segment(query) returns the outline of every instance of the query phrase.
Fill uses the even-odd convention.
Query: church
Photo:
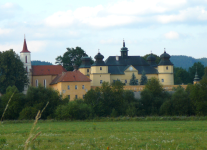
[[[149,80],[153,77],[157,78],[164,85],[174,85],[173,63],[170,60],[170,55],[165,52],[160,56],[161,60],[157,65],[155,61],[156,59],[152,54],[148,56],[147,61],[139,56],[128,56],[128,49],[125,45],[125,43],[123,40],[123,46],[120,51],[120,56],[110,56],[104,61],[104,57],[99,51],[95,58],[95,62],[91,65],[91,57],[82,57],[82,64],[78,67],[80,68],[73,71],[68,71],[60,65],[53,65],[31,66],[31,53],[27,47],[26,39],[24,38],[23,49],[20,53],[20,58],[24,65],[25,70],[27,71],[27,75],[29,79],[29,86],[38,87],[40,84],[45,87],[51,87],[56,90],[61,94],[68,97],[69,99],[80,98],[84,98],[87,91],[91,89],[91,87],[101,86],[102,82],[107,82],[110,84],[118,80],[122,82],[126,86],[130,85],[130,80],[134,74],[137,80],[137,84],[140,85],[141,78],[143,71],[146,75],[148,80]],[[24,93],[26,93],[28,89],[28,85],[24,90]]]

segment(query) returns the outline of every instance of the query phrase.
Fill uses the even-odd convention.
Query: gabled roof
[[[50,84],[52,85],[53,84],[57,84],[59,82],[89,82],[91,81],[87,76],[83,75],[80,71],[76,70],[72,71],[64,72],[63,73],[58,75]]]
[[[23,50],[19,53],[30,53],[30,51],[28,51],[26,40],[27,39],[24,39],[23,48]]]
[[[158,71],[153,67],[148,64],[142,57],[138,56],[129,56],[126,58],[124,58],[120,56],[118,60],[116,60],[116,56],[109,56],[106,60],[105,62],[108,67],[108,73],[115,74],[124,74],[124,71],[131,65],[136,69],[138,70],[138,74],[142,74],[143,69],[144,70],[146,74],[158,74]]]
[[[57,75],[63,73],[61,72],[66,72],[66,69],[64,68],[60,65],[41,65],[37,66],[32,66],[32,75],[34,76],[49,75]]]

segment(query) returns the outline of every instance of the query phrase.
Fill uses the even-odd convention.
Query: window
[[[164,82],[164,79],[162,79],[162,82]]]
[[[26,68],[26,72],[28,72],[27,66]]]
[[[68,90],[70,90],[70,85],[68,85]]]
[[[25,56],[25,63],[27,63],[27,56]]]
[[[89,71],[89,69],[87,69],[87,74]]]
[[[83,99],[85,96],[86,95],[83,95]]]
[[[102,80],[100,80],[100,84],[102,84]]]
[[[114,84],[116,80],[113,80],[113,82]]]
[[[77,89],[77,85],[75,85],[75,89]]]
[[[168,66],[167,65],[166,70],[168,70]]]
[[[82,85],[82,89],[86,88],[84,86],[84,85]]]
[[[36,80],[36,87],[38,87],[38,80]]]
[[[79,96],[75,95],[75,99],[79,98],[77,97]]]
[[[100,70],[102,70],[102,67],[100,67]]]
[[[127,80],[125,80],[125,83],[127,83]]]
[[[44,87],[46,88],[46,79],[44,79],[43,82]]]
[[[68,99],[70,100],[70,95],[68,95]]]

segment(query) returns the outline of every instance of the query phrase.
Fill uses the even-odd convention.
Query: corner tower
[[[91,69],[91,58],[87,56],[85,56],[81,58],[82,62],[79,68],[79,71],[83,74],[89,77],[91,71],[90,67]]]
[[[27,85],[31,85],[31,76],[32,78],[31,71],[32,67],[31,66],[31,58],[30,51],[28,51],[26,40],[24,37],[23,49],[20,53],[20,59],[23,63],[25,69],[27,73],[27,76],[29,80],[29,84]],[[23,92],[25,95],[28,89],[28,87],[25,87]]]
[[[104,57],[99,51],[98,54],[94,57],[96,61],[95,61],[93,65],[92,63],[91,70],[90,79],[92,80],[91,85],[92,86],[101,86],[101,85],[105,80],[105,82],[109,82],[110,84],[110,74],[108,72],[108,67],[103,60]]]
[[[161,56],[160,55],[161,60],[159,64],[158,65],[158,78],[163,85],[174,85],[174,78],[173,65],[171,61],[170,60],[170,55],[166,53],[165,49],[164,52]]]

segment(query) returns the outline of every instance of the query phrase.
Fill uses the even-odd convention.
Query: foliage
[[[92,114],[92,108],[90,106],[83,102],[83,100],[79,99],[80,100],[75,100],[71,102],[68,103],[68,105],[61,105],[57,107],[56,111],[55,115],[56,113],[56,118],[58,119],[62,119],[66,120],[70,119],[71,120],[75,119],[82,120],[89,118]]]
[[[4,119],[10,119],[15,120],[13,119],[18,119],[19,115],[19,114],[22,110],[25,102],[25,96],[24,94],[19,92],[17,88],[14,86],[9,86],[6,90],[6,94],[5,94],[1,97],[2,101],[2,109],[3,111],[6,106],[8,102],[8,101],[13,93],[15,92],[15,93],[12,98],[4,115]]]
[[[49,105],[47,107],[44,111],[41,117],[42,119],[53,118],[54,118],[54,113],[57,106],[63,103],[62,99],[58,92],[51,88],[45,88],[41,85],[37,87],[29,87],[28,91],[26,95],[26,100],[23,112],[21,112],[20,117],[22,119],[34,119],[37,113],[38,112],[34,113],[32,112],[35,111],[41,110],[44,108],[48,101],[49,101]],[[27,116],[24,114],[30,114],[28,113],[31,112],[32,115]],[[32,108],[34,109],[29,110],[29,108]],[[30,111],[28,112],[25,111]],[[26,107],[30,107],[28,108]]]
[[[52,63],[43,61],[35,60],[33,61],[31,61],[31,65],[33,66],[38,65],[54,65]]]
[[[189,76],[189,72],[184,69],[180,67],[174,67],[174,84],[177,85],[184,83],[185,84],[191,83]]]
[[[133,72],[132,77],[130,80],[129,86],[130,85],[138,85],[138,80],[136,78],[135,74]]]
[[[197,115],[207,115],[207,93],[206,95],[207,91],[207,78],[202,78],[204,79],[200,80],[199,84],[191,85],[189,85],[188,89],[189,93],[189,97],[191,100],[192,106],[193,104],[194,111],[196,114]]]
[[[175,90],[175,93],[173,93],[171,99],[167,101],[164,102],[160,109],[161,114],[166,115],[180,116],[189,115],[193,115],[192,112],[192,108],[190,100],[188,96],[188,94],[184,89],[183,87],[179,86],[173,90]]]
[[[157,115],[159,114],[159,110],[164,101],[166,101],[171,96],[167,93],[169,92],[164,91],[164,90],[158,79],[154,78],[150,78],[152,79],[147,82],[147,83],[144,90],[141,93],[141,99],[140,101],[142,105],[142,109],[144,110],[146,116],[147,115]]]
[[[206,66],[204,70],[204,74],[203,79],[204,77],[207,78],[207,68]]]
[[[155,54],[153,54],[151,55],[155,56],[156,60],[155,61],[158,65],[161,59],[160,57]],[[148,59],[146,58],[152,54],[146,54],[146,55],[142,57],[146,60]]]
[[[81,62],[81,58],[84,56],[88,56],[87,55],[84,50],[80,47],[76,47],[75,49],[73,48],[65,48],[68,50],[62,55],[64,56],[59,56],[56,58],[56,62],[54,63],[61,65],[68,71],[72,71],[74,70],[73,66],[75,65],[79,67],[80,66],[82,61]],[[93,61],[90,62],[93,63]]]
[[[140,84],[140,85],[144,85],[147,84],[147,77],[145,71],[143,69],[142,74]]]
[[[26,71],[23,66],[23,64],[21,61],[19,56],[18,56],[12,49],[7,51],[1,52],[0,53],[0,93],[4,94],[6,91],[7,87],[12,86],[16,86],[19,91],[20,92],[22,92],[24,90],[24,86],[28,84],[29,80],[28,80]]]

